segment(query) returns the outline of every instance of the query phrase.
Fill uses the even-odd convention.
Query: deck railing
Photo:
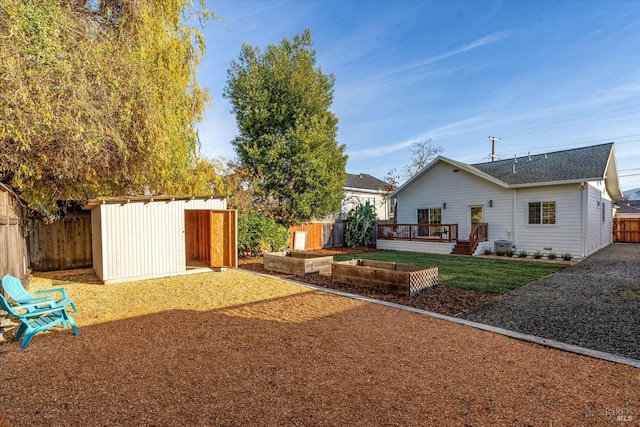
[[[470,254],[474,253],[477,247],[479,242],[486,241],[488,240],[488,223],[479,223],[474,225],[471,233],[469,237],[469,244]]]
[[[398,240],[426,241],[439,242],[449,242],[458,240],[458,224],[379,224],[377,230],[377,239]]]

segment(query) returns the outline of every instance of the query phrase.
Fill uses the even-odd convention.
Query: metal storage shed
[[[171,276],[210,269],[231,268],[237,267],[237,216],[235,210],[226,210],[226,198],[194,197],[147,197],[92,200],[83,208],[91,210],[93,267],[98,278],[105,283],[109,283]]]

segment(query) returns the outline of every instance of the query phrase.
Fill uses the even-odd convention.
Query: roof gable
[[[468,172],[478,177],[504,187],[509,188],[600,180],[604,180],[609,194],[614,198],[618,198],[622,195],[619,185],[617,169],[612,142],[593,146],[527,156],[491,162],[472,164],[471,165],[440,156],[430,163],[391,194],[391,198],[401,191],[440,162],[444,162]]]
[[[385,186],[389,185],[386,182],[367,174],[347,174],[346,177],[345,187],[349,188],[358,189],[362,189],[378,191],[385,191]]]

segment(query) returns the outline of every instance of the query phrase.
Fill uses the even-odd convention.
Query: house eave
[[[553,181],[538,182],[530,183],[512,184],[507,187],[512,189],[519,188],[536,187],[547,186],[551,186],[569,184],[580,184],[584,182],[602,181],[606,179],[603,177],[595,177],[593,178],[588,178],[567,180]]]
[[[344,190],[347,191],[353,192],[368,193],[374,194],[383,195],[387,194],[387,191],[383,190],[377,190],[360,188],[348,187],[344,187]]]
[[[426,166],[403,184],[396,190],[389,194],[389,198],[393,198],[406,187],[423,175],[440,162],[448,164],[455,168],[463,170],[471,174],[504,188],[508,188],[509,187],[507,183],[491,176],[468,164],[441,156],[439,156]]]

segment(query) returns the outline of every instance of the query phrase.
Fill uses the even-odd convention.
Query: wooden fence
[[[31,266],[34,271],[48,271],[92,267],[91,216],[90,211],[80,211],[80,212],[68,214],[63,218],[49,222],[39,219],[30,219],[29,248],[29,253],[31,261]]]
[[[337,221],[312,223],[293,226],[289,228],[290,235],[289,244],[290,249],[294,247],[294,234],[297,230],[306,232],[306,240],[305,249],[310,250],[331,247],[339,247],[344,246],[344,237],[346,222],[343,220],[335,220]]]
[[[640,243],[640,218],[613,218],[613,238],[614,242],[631,243]]]
[[[20,203],[16,195],[8,188],[0,183],[0,277],[9,274],[23,280],[27,279],[29,263],[26,239],[24,225],[26,210]]]

